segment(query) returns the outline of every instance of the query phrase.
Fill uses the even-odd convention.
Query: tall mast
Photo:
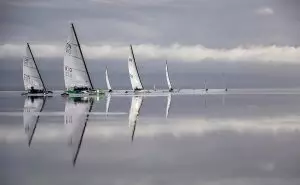
[[[40,79],[42,83],[43,87],[43,88],[46,92],[46,88],[43,81],[38,68],[35,60],[30,47],[29,43],[27,43],[27,46],[30,52],[32,58],[37,71]]]
[[[134,54],[133,51],[131,43],[130,46],[131,52],[133,59],[134,62],[133,62],[135,66],[139,80],[141,84],[143,90],[143,88],[144,88],[142,83],[141,80],[137,67]]]
[[[71,26],[75,36],[77,44],[79,48],[80,53],[84,64],[85,70],[86,70],[89,81],[90,84],[92,89],[94,89],[90,76],[86,65],[84,57],[82,53],[81,47],[79,42],[78,39],[75,29],[73,23],[71,23]]]

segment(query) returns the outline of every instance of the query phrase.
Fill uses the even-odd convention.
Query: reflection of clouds
[[[239,133],[250,133],[254,134],[259,133],[265,133],[278,134],[286,132],[291,132],[300,131],[299,116],[287,116],[289,117],[275,118],[269,118],[267,117],[259,119],[204,119],[168,119],[170,120],[161,119],[141,118],[138,131],[136,133],[137,136],[142,137],[148,137],[166,135],[171,135],[175,137],[181,137],[194,135],[194,136],[223,131],[231,131]],[[100,137],[105,138],[128,137],[131,133],[126,127],[126,120],[121,119],[121,120],[109,120],[104,123],[95,122],[91,120],[88,125],[85,137],[95,138]],[[40,125],[39,129],[35,134],[37,140],[54,140],[67,137],[66,130],[62,129],[63,125],[53,124],[44,124],[46,123]],[[25,137],[20,126],[9,127],[7,126],[0,129],[0,138],[2,141],[11,142],[25,139]]]

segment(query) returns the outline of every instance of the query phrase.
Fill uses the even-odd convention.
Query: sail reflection
[[[171,104],[171,93],[169,93],[167,99],[167,103],[165,117],[168,118],[170,106]]]
[[[139,116],[139,112],[143,101],[143,97],[141,96],[133,96],[132,99],[131,106],[129,114],[129,128],[131,128],[131,132],[132,132],[131,136],[131,140],[133,143],[135,131],[138,117]]]
[[[88,119],[89,115],[90,114],[86,114],[91,111],[93,104],[93,99],[83,98],[78,97],[76,98],[69,98],[66,102],[65,109],[64,122],[66,129],[68,133],[68,144],[71,146],[72,150],[72,161],[74,166],[75,166],[80,149]]]
[[[106,116],[108,116],[110,104],[111,98],[111,94],[107,94],[106,101]]]
[[[46,97],[27,97],[25,100],[24,104],[23,121],[24,126],[25,130],[25,134],[27,135],[28,141],[28,146],[30,147],[37,125],[39,121],[39,115],[34,113],[41,112],[42,112],[43,109],[46,101]]]

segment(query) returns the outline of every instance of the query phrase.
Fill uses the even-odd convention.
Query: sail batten
[[[107,88],[110,92],[112,90],[109,79],[108,74],[108,70],[106,66],[105,76],[106,74],[106,80]]]
[[[168,69],[168,65],[166,60],[165,73],[166,71],[166,78],[168,86],[169,91],[173,90],[172,89],[172,85],[170,81]]]
[[[25,90],[30,90],[32,87],[37,90],[46,90],[44,83],[42,79],[37,65],[30,47],[29,43],[27,43],[26,50],[26,55],[23,59],[23,78],[24,86]]]
[[[64,75],[65,87],[67,90],[76,87],[85,87],[93,89],[93,86],[91,80],[82,52],[76,32],[73,24],[71,24],[70,31],[65,48],[64,63]]]
[[[144,89],[139,75],[135,59],[132,47],[130,44],[130,54],[128,58],[128,68],[129,72],[130,80],[132,87],[133,90],[142,90]]]

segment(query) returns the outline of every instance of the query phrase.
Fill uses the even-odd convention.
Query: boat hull
[[[105,92],[100,89],[95,89],[97,90],[93,90],[85,91],[87,90],[81,91],[76,91],[72,90],[66,91],[61,94],[61,96],[77,97],[93,96],[98,96],[105,95]]]
[[[53,92],[51,91],[43,93],[35,93],[25,92],[21,93],[22,96],[37,97],[51,96],[49,97],[53,96]]]

